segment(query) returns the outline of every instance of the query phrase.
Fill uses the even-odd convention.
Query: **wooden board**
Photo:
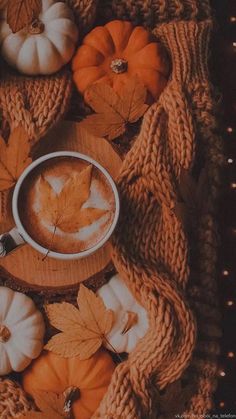
[[[65,261],[55,260],[51,258],[42,261],[42,255],[33,249],[27,244],[2,260],[0,264],[12,275],[33,285],[46,286],[68,286],[82,281],[104,268],[109,263],[110,257],[110,246],[109,243],[107,245],[94,254],[87,258],[79,260],[69,261]],[[36,158],[42,155],[55,151],[63,150],[78,151],[88,155],[96,160],[104,166],[115,180],[121,165],[121,158],[109,143],[104,139],[95,137],[80,128],[79,124],[74,122],[63,121],[48,133],[40,142],[34,154]]]

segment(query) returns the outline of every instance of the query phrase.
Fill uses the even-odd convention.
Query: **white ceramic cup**
[[[19,178],[15,186],[12,199],[12,212],[15,223],[15,227],[10,231],[1,235],[0,236],[0,257],[4,257],[21,246],[27,243],[43,255],[47,255],[52,258],[64,260],[80,259],[88,256],[100,249],[110,238],[116,226],[119,217],[120,207],[119,195],[115,184],[109,173],[97,162],[88,156],[77,152],[65,151],[59,151],[61,152],[56,152],[45,155],[32,162],[24,171]],[[30,174],[34,169],[44,162],[51,159],[57,158],[58,157],[74,157],[89,163],[98,169],[104,176],[110,185],[114,195],[115,205],[114,217],[109,229],[97,244],[86,250],[76,253],[70,253],[68,254],[51,251],[37,243],[28,233],[21,221],[18,209],[19,198],[21,193],[21,187],[23,182]]]

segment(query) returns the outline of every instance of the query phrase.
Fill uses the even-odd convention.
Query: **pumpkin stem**
[[[9,340],[11,336],[11,332],[10,331],[7,327],[8,326],[2,325],[0,325],[0,341],[1,343],[5,343]]]
[[[118,58],[111,61],[110,67],[114,73],[118,74],[126,72],[128,68],[128,62],[124,59]]]
[[[33,35],[40,34],[44,31],[45,26],[43,22],[38,19],[34,19],[31,23],[28,28],[28,32]]]
[[[63,409],[67,416],[68,417],[70,417],[71,413],[72,407],[73,402],[77,400],[80,396],[80,391],[78,387],[72,386],[71,386],[64,391],[65,400],[64,405],[64,409]]]

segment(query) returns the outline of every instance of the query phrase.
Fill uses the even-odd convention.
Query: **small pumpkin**
[[[31,299],[23,294],[12,290],[6,287],[0,287],[0,376],[8,374],[13,370],[18,372],[24,370],[34,358],[38,357],[42,350],[43,346],[43,340],[45,329],[44,323],[42,315],[37,309]]]
[[[88,87],[95,82],[105,82],[112,86],[117,93],[127,81],[129,77],[138,76],[154,99],[157,99],[167,83],[169,72],[169,65],[166,54],[159,42],[152,42],[150,33],[141,26],[134,27],[130,22],[116,20],[108,23],[104,26],[99,26],[93,29],[84,39],[82,44],[78,49],[72,63],[73,75],[75,83],[79,91],[83,94]]]
[[[70,61],[75,50],[76,43],[78,38],[78,32],[77,27],[73,20],[73,13],[66,4],[60,1],[50,0],[42,0],[42,10],[38,19],[33,21],[29,27],[23,29],[16,33],[12,32],[6,20],[6,10],[0,21],[0,37],[1,51],[2,55],[9,64],[25,74],[32,75],[48,75],[56,72],[63,66]]]
[[[36,392],[43,391],[60,394],[63,393],[69,394],[71,389],[77,390],[77,399],[73,401],[72,407],[73,417],[76,419],[89,419],[96,410],[106,391],[111,379],[112,374],[115,368],[115,365],[110,355],[105,350],[99,350],[92,357],[87,360],[81,360],[77,357],[71,358],[62,358],[52,352],[43,352],[39,358],[31,364],[31,366],[23,373],[22,384],[25,391],[33,397]]]
[[[102,298],[105,305],[108,309],[114,310],[114,323],[112,328],[108,335],[106,336],[108,341],[111,345],[107,344],[107,348],[111,350],[113,348],[119,353],[125,352],[129,353],[134,349],[140,339],[146,334],[149,325],[147,312],[136,300],[118,273],[112,277],[110,281],[98,290],[97,294]]]

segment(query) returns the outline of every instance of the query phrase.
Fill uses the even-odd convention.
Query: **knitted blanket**
[[[113,262],[131,291],[149,313],[149,331],[126,360],[117,366],[106,394],[98,410],[93,417],[102,419],[173,418],[178,415],[185,417],[200,417],[212,408],[212,394],[216,386],[217,370],[218,341],[221,334],[217,297],[216,273],[218,237],[216,221],[217,200],[220,184],[220,170],[223,160],[221,140],[218,135],[215,117],[216,105],[213,88],[209,80],[208,66],[209,44],[212,28],[211,13],[208,0],[119,0],[98,2],[68,1],[72,7],[95,11],[96,4],[100,19],[126,19],[149,28],[168,50],[172,64],[171,78],[157,102],[153,104],[145,115],[138,138],[124,159],[118,182],[122,207],[120,222],[113,240]],[[0,106],[8,119],[23,120],[33,138],[40,137],[64,112],[69,101],[70,85],[70,75],[65,71],[55,77],[40,79],[41,86],[51,86],[50,92],[39,89],[38,94],[30,93],[37,89],[39,81],[23,79],[22,86],[16,83],[17,94],[12,94],[13,79],[1,82]],[[204,205],[197,191],[201,183],[205,186]],[[192,216],[190,224],[186,222],[190,212]],[[26,96],[27,100],[23,107],[22,100]],[[57,99],[53,99],[52,91]]]

